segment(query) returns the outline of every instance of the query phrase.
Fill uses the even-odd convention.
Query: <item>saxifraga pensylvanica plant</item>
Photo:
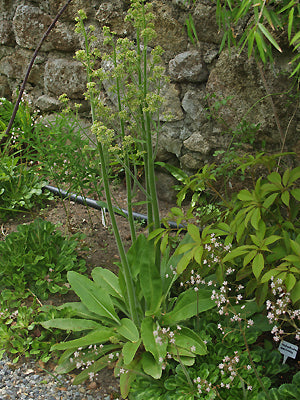
[[[44,327],[76,331],[84,333],[81,338],[58,344],[52,348],[64,351],[59,363],[58,372],[68,372],[77,368],[84,368],[73,382],[78,383],[88,378],[93,379],[99,370],[110,364],[114,366],[116,375],[120,376],[121,391],[123,398],[127,396],[131,383],[139,373],[157,379],[161,377],[169,356],[181,365],[194,363],[196,356],[206,354],[205,344],[198,333],[183,325],[185,320],[215,306],[210,297],[212,292],[206,288],[197,292],[191,289],[183,292],[177,298],[171,296],[171,289],[178,276],[172,265],[176,265],[181,255],[170,257],[170,250],[166,249],[163,259],[157,246],[142,235],[136,237],[131,208],[133,196],[131,189],[132,182],[138,183],[131,170],[129,152],[134,141],[144,160],[146,181],[145,193],[147,202],[149,231],[160,226],[159,214],[155,184],[152,133],[158,133],[159,123],[158,111],[162,100],[160,93],[162,68],[158,65],[161,49],[156,48],[148,55],[148,44],[154,34],[150,4],[141,1],[133,0],[126,18],[132,21],[136,31],[136,43],[130,42],[126,39],[117,39],[104,27],[106,43],[113,51],[102,59],[112,68],[108,71],[102,68],[94,71],[96,50],[91,51],[92,27],[88,32],[84,25],[85,14],[80,11],[76,29],[84,35],[86,49],[76,54],[87,67],[88,90],[86,96],[90,100],[93,123],[92,130],[97,139],[97,146],[106,201],[120,257],[118,276],[102,268],[95,268],[92,272],[93,281],[75,272],[68,273],[68,280],[72,288],[81,299],[80,303],[68,303],[62,307],[72,310],[71,318],[55,319],[43,323]],[[115,217],[110,189],[109,170],[109,160],[115,153],[123,164],[126,173],[129,222],[133,244],[126,254]],[[97,84],[109,84],[112,96],[116,98],[115,109],[108,109],[98,100]],[[116,152],[116,144],[122,146],[122,152]]]

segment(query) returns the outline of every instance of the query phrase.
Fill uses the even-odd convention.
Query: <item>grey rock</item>
[[[12,27],[12,22],[7,20],[1,20],[1,16],[0,18],[0,44],[5,45],[13,45],[15,41],[14,38],[14,33]]]
[[[153,4],[154,24],[154,28],[157,34],[156,38],[151,41],[150,45],[154,47],[154,46],[158,45],[162,47],[165,52],[164,56],[168,59],[172,58],[176,54],[183,51],[187,49],[188,40],[186,32],[183,28],[182,22],[173,16],[173,12],[172,5],[168,2],[164,2],[155,0],[151,3]]]
[[[43,35],[52,22],[51,16],[42,12],[38,7],[36,7],[25,5],[21,5],[17,7],[13,20],[13,28],[17,44],[22,47],[32,49],[36,48]],[[74,32],[74,24],[71,25],[58,21],[55,26],[55,27],[42,45],[42,51],[58,50],[63,51],[73,51],[79,46],[79,40],[77,36]]]
[[[194,132],[190,137],[183,142],[185,148],[189,150],[198,152],[204,155],[208,154],[212,147],[208,139],[203,136],[200,132]]]
[[[47,95],[43,95],[39,97],[38,97],[36,101],[35,100],[35,105],[41,110],[45,112],[48,112],[57,110],[60,108],[61,104],[58,99]]]
[[[175,84],[167,83],[162,87],[160,95],[164,97],[164,101],[160,110],[160,121],[178,121],[182,120],[184,116],[181,106],[179,95],[180,93],[178,89]]]
[[[45,70],[44,84],[47,94],[58,96],[64,93],[66,93],[69,98],[74,98],[81,99],[85,96],[83,94],[86,89],[86,73],[83,67],[80,62],[63,59],[53,59],[55,60],[50,60],[46,63]]]
[[[208,71],[206,66],[203,62],[200,53],[195,50],[188,51],[179,54],[169,62],[169,73],[172,79],[178,82],[188,81],[189,82],[198,82],[198,83],[206,81],[208,77]]]
[[[175,203],[176,201],[176,196],[177,192],[175,191],[173,187],[178,183],[176,179],[172,176],[169,174],[162,172],[157,171],[155,175],[156,177],[156,185],[157,193],[159,200],[165,201],[171,203]]]
[[[13,20],[13,28],[17,44],[22,47],[33,49],[35,48],[46,30],[51,23],[51,17],[43,12],[37,7],[26,5],[19,5],[16,10]],[[54,49],[52,45],[48,43],[43,45],[43,50],[47,50]]]
[[[203,90],[200,89],[196,90],[188,90],[185,94],[182,100],[182,106],[184,110],[191,119],[198,124],[201,124],[207,121],[207,113],[205,109],[206,100],[205,99],[205,94]]]
[[[200,153],[189,152],[180,157],[180,167],[185,171],[192,171],[199,170],[204,164],[205,158],[202,157]]]

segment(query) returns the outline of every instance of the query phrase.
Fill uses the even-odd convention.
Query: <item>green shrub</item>
[[[0,242],[0,289],[13,289],[20,294],[29,289],[38,297],[42,299],[47,298],[50,293],[66,293],[68,289],[66,276],[67,272],[72,270],[83,271],[86,269],[84,260],[78,260],[75,250],[82,235],[75,235],[68,238],[63,237],[53,224],[38,218],[34,222],[28,225],[19,225],[17,231],[8,235],[3,242]]]

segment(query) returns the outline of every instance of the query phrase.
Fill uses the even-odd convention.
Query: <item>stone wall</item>
[[[264,142],[266,150],[280,151],[282,142],[274,116],[271,102],[268,93],[276,93],[273,99],[285,140],[285,150],[294,150],[300,149],[299,133],[300,129],[300,115],[296,108],[296,101],[291,97],[288,62],[290,55],[288,48],[281,54],[275,54],[275,65],[264,70],[264,78],[267,84],[267,91],[256,63],[233,50],[230,55],[226,49],[220,55],[218,51],[222,37],[217,26],[213,2],[209,0],[198,0],[193,6],[187,6],[184,0],[152,0],[157,37],[152,45],[160,44],[165,49],[164,60],[167,72],[171,80],[165,90],[166,103],[163,108],[173,114],[172,121],[162,121],[162,134],[159,141],[158,156],[160,160],[176,163],[186,170],[197,170],[206,162],[213,160],[213,153],[228,146],[232,137],[232,132],[242,120],[260,125],[255,137],[254,147],[259,150]],[[59,109],[58,95],[66,93],[71,100],[84,102],[83,93],[85,89],[86,75],[80,63],[74,60],[74,52],[82,46],[82,40],[74,31],[74,19],[77,14],[77,10],[83,8],[88,16],[88,23],[96,26],[97,45],[100,49],[103,45],[102,26],[107,24],[119,35],[133,37],[132,28],[124,20],[130,0],[73,0],[42,47],[30,75],[26,90],[35,105],[45,113],[54,112]],[[13,93],[21,84],[34,50],[45,31],[58,11],[64,4],[65,0],[0,0],[0,96],[11,98]],[[193,15],[199,41],[199,45],[193,46],[189,41],[183,24],[189,12]],[[223,99],[229,99],[219,109],[217,113],[213,112]]]

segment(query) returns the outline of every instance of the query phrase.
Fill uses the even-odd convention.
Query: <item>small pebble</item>
[[[0,361],[0,400],[85,400],[111,400],[110,395],[103,394],[103,396],[96,392],[92,393],[98,386],[96,382],[90,382],[87,386],[83,385],[72,385],[68,376],[60,375],[56,378],[42,372],[41,374],[36,372],[34,361],[27,361],[17,368],[4,356]]]

